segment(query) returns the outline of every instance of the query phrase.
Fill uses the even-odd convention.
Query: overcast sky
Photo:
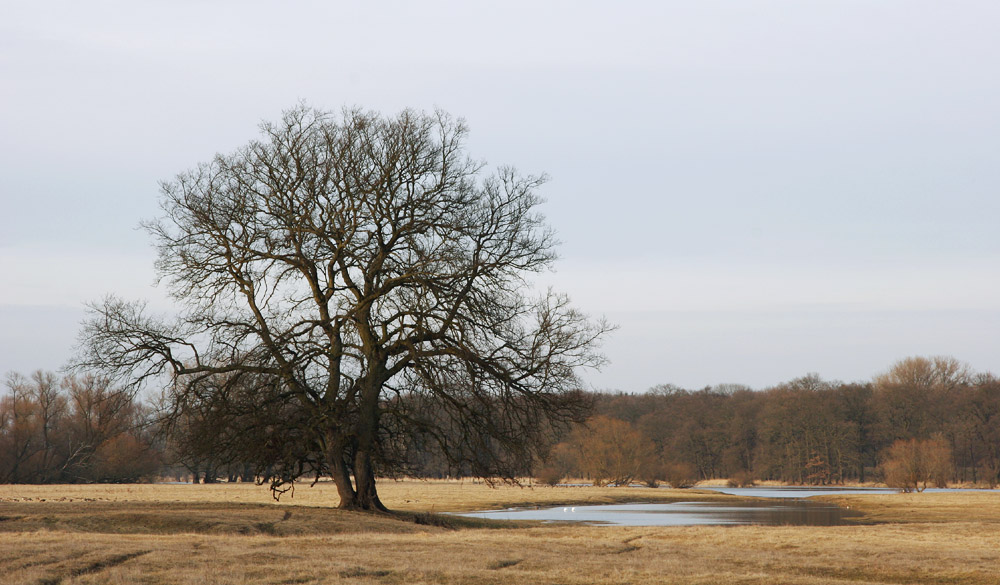
[[[762,388],[815,371],[826,379],[863,380],[907,356],[946,354],[968,362],[977,370],[1000,373],[1000,39],[1000,4],[994,1],[811,1],[503,2],[490,9],[477,2],[185,2],[0,2],[0,372],[58,368],[70,357],[84,304],[108,293],[165,304],[153,283],[153,253],[137,223],[157,214],[158,182],[255,138],[258,121],[275,118],[301,100],[328,110],[355,105],[392,114],[405,107],[446,110],[468,120],[472,157],[552,176],[542,190],[545,214],[562,242],[557,270],[539,280],[569,294],[581,308],[621,325],[603,346],[611,364],[584,377],[595,388],[640,391],[664,382],[690,387],[733,382]]]

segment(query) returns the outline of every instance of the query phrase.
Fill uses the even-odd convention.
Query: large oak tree
[[[511,478],[535,454],[547,429],[586,417],[587,400],[577,392],[576,368],[601,364],[594,343],[609,328],[575,311],[561,294],[534,292],[528,277],[552,265],[555,240],[537,210],[540,177],[523,176],[508,167],[489,172],[465,153],[466,126],[448,115],[405,111],[393,118],[353,109],[333,114],[302,106],[286,112],[280,122],[262,124],[262,137],[229,155],[220,155],[162,185],[162,217],[146,225],[158,247],[157,273],[181,308],[176,320],[152,316],[143,304],[110,298],[97,305],[84,330],[80,367],[98,368],[136,385],[169,378],[176,412],[194,413],[215,432],[219,450],[229,447],[255,463],[259,474],[279,490],[304,475],[333,477],[344,508],[381,509],[374,478],[400,471],[406,448],[431,443],[479,475]]]

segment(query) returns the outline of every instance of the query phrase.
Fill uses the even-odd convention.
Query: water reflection
[[[851,511],[830,505],[798,500],[764,500],[732,503],[706,502],[683,502],[664,504],[634,504],[555,507],[540,509],[513,509],[468,513],[463,516],[503,520],[531,520],[551,522],[579,522],[591,524],[634,526],[736,525],[743,524],[823,526],[841,525],[846,523],[845,518],[858,515]]]

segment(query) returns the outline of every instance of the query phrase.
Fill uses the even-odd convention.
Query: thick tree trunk
[[[357,495],[352,483],[349,475],[344,475],[334,474],[334,481],[337,488],[340,499],[338,506],[341,509],[357,509]]]
[[[355,458],[355,480],[357,496],[357,509],[370,510],[387,511],[387,508],[383,505],[378,497],[373,465],[372,465],[370,456],[367,452],[359,451]]]
[[[352,508],[370,511],[388,511],[377,495],[375,472],[371,454],[375,448],[379,425],[379,411],[378,400],[380,392],[380,377],[384,372],[382,365],[376,362],[373,373],[369,374],[361,392],[361,401],[359,407],[359,418],[356,429],[356,440],[353,457],[354,487],[355,493]]]
[[[357,504],[356,491],[352,483],[349,471],[344,461],[342,450],[339,446],[334,446],[331,452],[327,454],[328,461],[332,478],[337,488],[340,499],[338,508],[345,509],[355,509]]]
[[[352,479],[345,464],[331,465],[331,474],[338,491],[340,501],[338,508],[351,510],[388,511],[378,497],[373,466],[368,455],[359,453],[355,458],[355,472]]]

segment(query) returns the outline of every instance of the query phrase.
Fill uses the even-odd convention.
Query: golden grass
[[[733,499],[727,496],[708,491],[636,488],[519,486],[503,485],[492,487],[482,482],[464,481],[403,481],[383,480],[379,485],[380,499],[392,510],[419,512],[455,512],[519,506],[658,501]],[[140,484],[64,485],[58,486],[36,485],[0,485],[0,502],[116,502],[273,504],[318,507],[335,507],[339,499],[333,482],[324,481],[312,486],[305,482],[275,502],[267,487],[244,483],[223,484]]]
[[[860,519],[860,523],[949,523],[961,520],[970,520],[1000,524],[1000,491],[970,491],[966,492],[925,493],[898,493],[871,495],[830,495],[818,496],[811,499],[830,503],[862,512],[864,516]]]
[[[336,499],[331,485],[297,489],[295,498],[272,503],[265,488],[240,484],[199,486],[0,486],[0,583],[15,585],[33,584],[304,583],[388,583],[693,584],[841,584],[888,583],[1000,584],[1000,493],[964,493],[826,497],[864,511],[863,525],[832,527],[704,527],[642,528],[540,525],[496,531],[484,523],[458,522],[452,528],[415,523],[413,513],[497,507],[518,503],[545,504],[637,500],[642,496],[673,499],[726,498],[717,494],[612,488],[492,488],[468,482],[385,482],[380,490],[387,505],[409,513],[393,516],[352,513],[329,509]]]

